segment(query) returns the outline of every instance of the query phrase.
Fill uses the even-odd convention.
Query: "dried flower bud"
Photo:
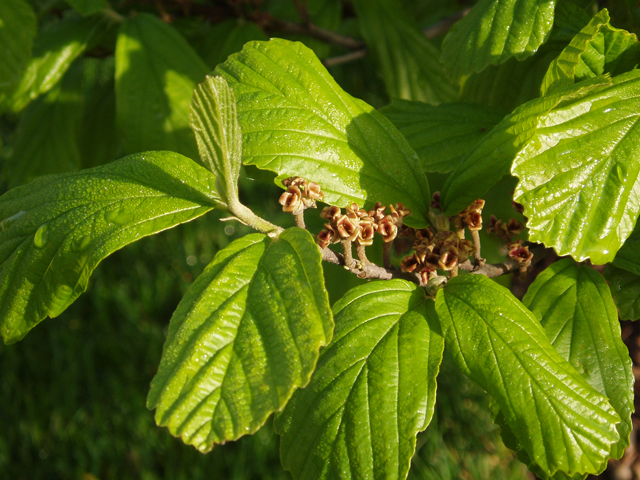
[[[386,206],[382,205],[381,202],[377,202],[374,207],[374,209],[373,209],[368,212],[368,216],[374,219],[374,221],[378,222],[382,220],[385,216]]]
[[[441,192],[437,191],[433,193],[431,203],[431,207],[435,209],[441,210],[440,199],[440,193]]]
[[[421,266],[421,264],[417,256],[415,255],[410,255],[404,258],[401,263],[401,270],[404,272],[409,272],[409,273],[414,271]]]
[[[515,236],[521,233],[524,228],[524,226],[517,220],[513,218],[511,218],[508,223],[507,228],[507,230],[510,236]]]
[[[428,252],[425,257],[424,263],[426,267],[435,270],[442,267],[439,266],[440,259],[440,255],[437,254],[432,252]]]
[[[398,228],[390,215],[388,215],[378,222],[378,233],[382,235],[384,242],[390,242],[394,240],[397,236]]]
[[[458,250],[454,245],[450,245],[447,249],[441,252],[440,257],[438,262],[439,268],[448,271],[453,269],[458,263]]]
[[[514,208],[518,213],[522,213],[524,212],[524,208],[523,205],[512,200],[512,204]]]
[[[458,248],[458,260],[461,264],[464,262],[476,252],[476,249],[472,241],[464,239],[459,241]]]
[[[369,246],[373,244],[374,234],[378,226],[370,222],[362,222],[358,227],[359,231],[359,235],[356,239],[357,244],[364,246]]]
[[[331,229],[324,229],[317,235],[317,242],[319,246],[323,249],[327,247],[330,243],[334,243],[335,237],[335,232]]]
[[[437,246],[441,248],[445,248],[449,245],[457,246],[459,242],[459,238],[455,232],[451,231],[439,231],[435,236],[434,241]]]
[[[301,177],[297,176],[293,176],[295,177],[290,177],[286,179],[282,180],[282,184],[286,187],[295,186],[299,187],[300,185],[305,186],[307,185],[307,181]]]
[[[290,186],[287,191],[283,193],[280,197],[279,202],[283,207],[283,212],[297,212],[303,208],[301,193],[297,186]]]
[[[324,192],[321,191],[320,185],[314,182],[309,182],[304,191],[304,195],[309,199],[313,201],[318,200],[324,200]]]
[[[320,213],[320,217],[324,219],[329,221],[334,222],[340,217],[342,213],[340,208],[336,206],[328,206],[323,208],[322,212]]]
[[[354,241],[359,235],[358,224],[346,215],[342,215],[335,223],[337,232],[339,236],[343,239],[348,239]]]
[[[395,209],[400,217],[403,218],[411,215],[411,211],[407,208],[401,203],[400,204],[399,202],[395,204]]]
[[[473,231],[473,230],[478,231],[482,229],[482,217],[479,211],[473,210],[463,217],[464,222],[466,223],[468,228]]]
[[[533,258],[533,254],[529,250],[527,246],[522,246],[521,240],[507,244],[509,258],[515,261],[521,265],[521,267],[527,267],[531,262]]]

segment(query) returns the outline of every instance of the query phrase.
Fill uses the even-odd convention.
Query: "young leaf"
[[[12,109],[17,112],[21,110],[31,101],[48,91],[59,82],[74,61],[85,52],[88,45],[102,34],[107,26],[105,20],[99,16],[84,18],[69,17],[42,31],[35,40],[33,57],[27,67],[26,71],[13,92],[9,101]]]
[[[127,18],[120,27],[115,54],[116,64],[116,92],[117,122],[128,154],[153,149],[164,149],[178,152],[192,158],[198,158],[196,143],[189,127],[189,108],[193,91],[196,85],[204,79],[209,69],[191,47],[175,29],[154,16],[147,14],[138,14],[134,17]]]
[[[572,259],[568,258],[553,264],[540,274],[530,286],[522,302],[538,318],[552,344],[564,359],[569,361],[594,389],[606,396],[622,420],[616,427],[621,439],[611,448],[611,458],[620,458],[629,444],[629,437],[632,429],[631,414],[634,410],[633,397],[634,378],[629,353],[621,338],[621,331],[617,313],[609,288],[601,275],[589,266],[577,265]]]
[[[568,101],[549,112],[539,116],[535,133],[515,158],[511,172],[520,179],[514,195],[516,201],[524,205],[531,240],[553,247],[561,255],[569,254],[580,261],[589,258],[596,264],[612,261],[620,247],[631,233],[640,212],[640,200],[637,193],[640,186],[640,129],[638,123],[640,108],[640,71],[635,70],[613,78],[613,84],[576,99]]]
[[[171,152],[148,152],[128,157],[101,167],[64,174],[41,177],[29,184],[9,191],[0,198],[0,281],[0,332],[6,344],[18,341],[32,328],[47,316],[55,317],[67,308],[86,288],[90,274],[101,260],[116,250],[140,238],[191,220],[212,209],[220,201],[214,189],[215,178],[206,170],[187,158]]]
[[[529,456],[546,475],[553,475],[559,471],[572,475],[599,472],[605,467],[611,447],[620,439],[615,425],[621,420],[606,398],[590,386],[571,365],[554,349],[536,318],[505,288],[482,275],[467,275],[453,278],[438,294],[436,305],[438,316],[442,325],[446,343],[459,367],[493,397],[510,429]]]
[[[502,116],[493,109],[479,104],[463,103],[453,103],[436,106],[431,106],[421,102],[413,102],[402,100],[394,100],[390,105],[380,110],[399,130],[407,139],[422,161],[423,168],[427,172],[438,172],[445,173],[453,170],[464,156],[497,124],[502,120]]]
[[[470,13],[455,24],[449,31],[443,42],[442,61],[452,77],[457,79],[467,74],[481,71],[490,64],[498,65],[513,57],[522,60],[534,54],[547,39],[553,25],[555,0],[481,0],[472,9]]]
[[[610,19],[607,10],[603,9],[594,16],[589,23],[572,39],[570,43],[555,60],[551,63],[542,83],[541,90],[542,95],[560,87],[604,74],[615,72],[616,68],[620,62],[625,63],[625,57],[632,56],[631,63],[619,71],[625,71],[635,67],[637,61],[639,44],[635,35],[613,27],[609,23]]]
[[[0,89],[6,89],[19,79],[23,72],[25,67],[31,56],[32,45],[37,32],[36,16],[28,2],[24,0],[3,0],[0,4],[0,21],[2,25],[0,29]]]
[[[442,190],[441,204],[447,215],[454,215],[459,213],[473,201],[484,196],[504,175],[508,174],[513,160],[526,143],[535,133],[538,117],[552,110],[563,101],[583,96],[597,88],[610,83],[609,78],[602,78],[567,87],[545,97],[534,99],[518,107],[514,112],[507,116],[483,138],[480,142],[460,163],[454,172],[448,178]]]
[[[81,158],[77,140],[83,108],[81,64],[77,64],[68,71],[64,78],[42,97],[37,99],[22,112],[16,129],[13,147],[2,172],[8,186],[14,187],[28,182],[41,175],[66,172],[79,169],[81,165]]]
[[[618,268],[613,265],[607,265],[604,274],[606,279],[609,284],[613,298],[618,309],[621,320],[636,320],[640,319],[640,275],[635,274],[623,269]]]
[[[215,73],[227,79],[237,96],[239,121],[243,136],[243,162],[278,173],[280,179],[298,175],[320,184],[325,194],[325,202],[343,207],[353,202],[369,207],[379,200],[385,204],[401,202],[412,211],[412,216],[406,218],[406,223],[418,227],[425,224],[430,201],[429,187],[418,157],[392,123],[365,102],[352,97],[340,88],[312,52],[301,44],[273,38],[268,42],[251,42],[216,69]]]
[[[91,15],[107,8],[107,0],[67,0],[68,3],[79,13],[84,16]]]
[[[624,269],[637,275],[640,275],[640,222],[636,221],[636,226],[633,232],[625,242],[616,255],[613,261],[613,265]]]
[[[257,431],[271,413],[283,408],[295,388],[306,385],[316,365],[319,348],[330,341],[333,327],[332,316],[322,273],[320,252],[312,236],[306,230],[294,228],[285,231],[275,241],[262,234],[247,235],[220,251],[184,296],[172,318],[159,369],[151,385],[147,406],[156,409],[156,422],[204,453],[215,445]]]
[[[281,436],[281,459],[284,467],[292,473],[295,480],[340,478],[345,479],[376,478],[405,480],[415,450],[416,434],[427,427],[433,414],[437,375],[442,358],[444,342],[440,334],[433,303],[419,287],[402,280],[393,280],[386,282],[374,282],[354,288],[333,306],[336,328],[331,345],[322,352],[310,384],[305,389],[296,391],[286,408],[276,419],[275,428]]]
[[[207,76],[204,82],[197,87],[194,93],[190,109],[190,123],[195,135],[201,160],[218,178],[219,192],[227,204],[238,200],[238,191],[237,182],[241,165],[242,149],[242,140],[240,128],[237,118],[235,95],[224,78]]]
[[[354,5],[358,18],[360,29],[379,66],[388,94],[392,98],[420,101],[436,105],[443,102],[454,101],[457,97],[457,90],[448,79],[439,60],[440,52],[409,19],[405,18],[404,9],[399,0],[355,0]]]

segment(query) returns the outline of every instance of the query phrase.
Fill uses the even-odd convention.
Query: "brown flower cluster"
[[[473,203],[460,213],[460,217],[466,225],[471,231],[480,231],[482,228],[482,215],[481,217],[482,210],[485,204],[485,201],[481,199],[471,202]]]
[[[520,269],[526,269],[530,265],[533,258],[533,253],[529,250],[528,246],[522,246],[522,240],[518,240],[516,241],[507,243],[506,246],[508,253],[510,259],[516,262],[520,265]]]
[[[403,218],[412,213],[400,203],[389,207],[390,213],[385,213],[387,207],[378,202],[372,210],[367,211],[361,208],[355,203],[348,206],[344,214],[339,207],[333,206],[325,207],[321,213],[321,217],[328,221],[323,229],[318,235],[318,243],[321,248],[326,248],[329,244],[348,239],[360,246],[368,246],[372,244],[375,231],[382,236],[385,242],[391,242],[396,238],[398,230],[403,224]]]
[[[283,207],[284,212],[296,214],[300,213],[307,208],[316,208],[316,200],[323,200],[324,194],[321,190],[320,185],[314,182],[310,182],[300,177],[291,177],[286,179],[282,183],[288,189],[280,197],[279,202]]]
[[[460,239],[456,233],[451,231],[443,231],[435,234],[428,228],[414,231],[415,239],[413,247],[415,252],[403,260],[401,264],[402,271],[420,273],[423,283],[427,283],[429,276],[439,269],[447,271],[453,270],[458,264],[466,261],[476,250],[471,240]]]
[[[493,214],[490,219],[490,224],[487,229],[487,233],[493,233],[506,242],[510,242],[514,237],[521,233],[524,227],[518,220],[511,218],[508,222],[504,222],[496,218]]]

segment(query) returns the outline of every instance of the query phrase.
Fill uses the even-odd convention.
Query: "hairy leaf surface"
[[[126,19],[120,27],[116,49],[116,89],[117,123],[128,154],[153,149],[164,149],[178,152],[194,159],[198,158],[196,143],[189,126],[189,108],[193,91],[196,85],[204,79],[209,69],[186,41],[174,28],[149,14],[140,14]]]
[[[459,213],[473,201],[482,197],[505,175],[509,173],[514,158],[535,133],[538,122],[538,117],[550,111],[562,102],[572,98],[584,96],[593,89],[610,83],[609,78],[597,79],[574,86],[567,87],[545,97],[534,99],[520,106],[512,113],[508,115],[481,140],[477,145],[460,163],[454,172],[447,180],[443,188],[441,204],[447,215],[454,215]]]
[[[28,2],[24,0],[3,0],[0,4],[0,18],[2,22],[0,29],[0,89],[4,89],[10,86],[20,78],[31,56],[32,45],[37,32],[36,16]]]
[[[541,92],[543,94],[566,85],[607,73],[623,72],[635,67],[639,58],[639,44],[635,35],[613,27],[609,23],[610,19],[607,10],[603,9],[594,16],[589,23],[572,39],[570,43],[550,65],[542,83]]]
[[[467,74],[481,71],[490,64],[498,65],[513,57],[522,60],[534,54],[547,39],[553,25],[555,0],[480,0],[465,17],[456,23],[449,31],[443,42],[442,61],[455,79]]]
[[[336,328],[333,342],[322,352],[310,384],[305,389],[296,391],[286,408],[276,419],[276,430],[281,436],[281,461],[296,480],[317,479],[353,479],[370,478],[405,479],[415,448],[416,434],[427,427],[433,414],[437,375],[442,358],[444,342],[440,334],[433,303],[419,287],[402,280],[392,280],[387,282],[374,282],[354,288],[333,306]]]
[[[98,15],[87,18],[77,18],[71,17],[64,19],[41,32],[35,40],[33,57],[29,63],[24,74],[15,88],[9,101],[14,111],[20,111],[31,101],[48,91],[59,82],[74,61],[84,53],[88,45],[103,33],[106,28],[106,21]]]
[[[204,453],[215,445],[257,431],[271,413],[282,408],[296,388],[306,385],[316,365],[319,348],[330,341],[333,327],[332,316],[322,273],[320,252],[311,234],[304,230],[295,228],[284,231],[275,241],[262,234],[249,235],[235,241],[219,253],[189,289],[172,317],[158,372],[152,382],[147,405],[156,409],[155,421]]]
[[[195,135],[201,160],[209,170],[213,172],[219,179],[220,193],[227,203],[231,200],[237,200],[237,182],[241,165],[242,149],[242,138],[237,116],[235,95],[224,78],[207,76],[204,82],[196,87],[190,109],[190,123]]]
[[[422,161],[425,172],[438,172],[445,173],[455,169],[462,158],[497,124],[502,120],[502,115],[491,108],[479,104],[465,103],[452,103],[435,106],[431,106],[424,103],[401,100],[395,100],[388,106],[379,111],[390,119],[399,130],[407,139]]]
[[[353,202],[369,207],[378,201],[385,203],[403,202],[413,212],[405,221],[413,226],[425,225],[430,199],[429,187],[418,157],[406,140],[388,119],[364,102],[352,97],[340,88],[312,52],[301,44],[273,38],[268,42],[251,42],[216,69],[215,73],[225,77],[233,88],[238,102],[238,112],[243,138],[243,162],[278,173],[280,179],[298,175],[319,183],[325,193],[325,202],[343,207]]]
[[[592,387],[607,397],[622,421],[616,425],[620,438],[611,451],[612,458],[620,458],[629,444],[629,436],[632,429],[631,414],[634,410],[633,399],[634,378],[631,370],[632,366],[628,351],[621,338],[621,330],[616,309],[608,286],[603,277],[590,266],[578,265],[571,259],[564,259],[549,266],[530,286],[522,302],[538,318],[552,344],[564,359],[568,360]]]
[[[621,420],[606,398],[594,389],[553,347],[536,317],[505,288],[482,275],[468,275],[453,278],[438,294],[436,305],[447,345],[459,367],[493,397],[510,429],[522,447],[545,474],[552,475],[559,471],[571,474],[594,473],[604,469],[611,447],[620,439],[616,427]]]
[[[626,270],[617,267],[613,265],[607,265],[604,274],[606,279],[609,284],[613,298],[618,309],[621,320],[636,320],[640,319],[640,275],[635,274]]]
[[[171,152],[147,152],[139,155],[133,155],[107,165],[71,173],[41,177],[29,184],[9,191],[0,198],[0,281],[0,332],[6,344],[18,341],[32,328],[47,316],[55,317],[67,308],[86,288],[90,274],[101,260],[116,250],[140,238],[191,220],[213,208],[220,201],[214,189],[215,179],[208,171],[189,159]]]
[[[580,261],[590,258],[596,265],[612,261],[620,247],[631,233],[640,212],[640,137],[640,70],[614,77],[612,85],[598,89],[585,96],[568,101],[549,112],[545,112],[538,117],[535,133],[513,161],[512,173],[520,179],[514,195],[516,200],[524,206],[531,240],[553,247],[561,255],[569,254]]]
[[[391,98],[420,101],[436,105],[443,102],[454,101],[457,97],[457,90],[448,79],[439,60],[440,52],[406,16],[402,3],[397,0],[356,0],[354,3],[361,32],[376,59],[388,93]]]

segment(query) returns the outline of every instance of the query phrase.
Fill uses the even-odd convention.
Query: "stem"
[[[294,218],[296,226],[300,228],[306,229],[306,227],[304,217],[304,213],[303,215],[304,210],[300,210],[298,211],[293,213]]]
[[[461,240],[465,238],[465,229],[462,221],[459,215],[455,215],[451,217],[451,222],[453,225],[456,233],[459,239]]]
[[[391,253],[393,241],[390,242],[384,242],[383,245],[383,264],[384,268],[388,269],[392,268],[391,259]]]
[[[347,238],[347,239],[340,240],[343,248],[345,264],[349,269],[355,269],[355,264],[352,253],[352,249],[351,240]]]
[[[480,274],[492,278],[518,271],[522,267],[519,263],[512,260],[507,260],[506,262],[494,264],[486,264],[479,268],[477,268],[468,260],[459,265],[459,269],[471,272],[473,274]],[[533,253],[533,257],[530,266],[545,258],[547,254],[552,250],[541,245],[539,245],[530,249],[531,253]]]
[[[229,211],[242,222],[261,232],[273,237],[276,237],[284,231],[282,228],[267,221],[258,216],[251,210],[236,200],[229,202]]]
[[[356,252],[359,260],[364,264],[368,264],[370,263],[367,258],[365,248],[367,248],[363,245],[357,244],[356,247]]]
[[[458,276],[458,274],[459,268],[457,264],[453,267],[453,268],[450,273],[450,278],[452,278]]]
[[[476,250],[474,254],[474,259],[476,264],[480,267],[485,265],[486,260],[481,257],[481,247],[479,233],[477,230],[471,230],[471,234],[474,245]]]
[[[309,15],[306,5],[306,1],[302,0],[292,0],[295,5],[302,24],[305,25],[309,25],[310,22]]]
[[[366,57],[368,53],[368,49],[362,49],[360,50],[356,50],[352,52],[342,55],[332,57],[324,59],[322,62],[324,66],[328,68],[360,59]]]
[[[347,36],[341,35],[332,31],[327,30],[310,23],[306,25],[302,24],[293,23],[276,19],[270,19],[267,28],[284,32],[297,34],[308,35],[329,44],[340,46],[352,50],[360,49],[364,47],[364,43]]]

